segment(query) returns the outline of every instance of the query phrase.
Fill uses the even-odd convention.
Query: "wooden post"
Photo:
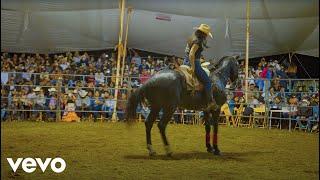
[[[250,0],[247,0],[247,4],[246,11],[247,11],[246,16],[246,47],[245,64],[245,102],[247,103],[248,82],[248,73],[249,69],[248,71],[249,57],[249,38],[250,34],[249,29],[250,31],[249,27],[250,23]]]
[[[129,24],[131,19],[132,7],[128,7],[128,12],[127,10],[128,15],[127,16],[126,27],[126,31],[124,44],[123,53],[122,61],[121,76],[121,80],[120,84],[122,85],[123,84],[124,74],[125,62],[127,51],[127,46],[128,32]]]
[[[114,101],[115,101],[113,114],[112,117],[112,122],[118,121],[117,120],[117,100],[118,94],[120,70],[120,64],[123,51],[122,39],[123,31],[123,22],[124,14],[125,4],[125,0],[119,0],[120,12],[120,23],[119,40],[117,50],[118,50],[117,63],[116,75],[115,90]]]
[[[61,101],[63,96],[61,88],[62,84],[62,81],[59,77],[58,82],[58,88],[57,86],[58,90],[57,103],[56,120],[57,121],[59,121],[57,122],[61,121],[61,103],[62,103]]]

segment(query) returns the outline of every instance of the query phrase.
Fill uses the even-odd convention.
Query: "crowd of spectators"
[[[243,115],[248,116],[253,115],[254,109],[262,105],[268,105],[270,110],[281,110],[285,113],[277,113],[273,114],[275,119],[288,118],[298,121],[300,126],[304,126],[300,119],[308,120],[307,125],[308,129],[310,129],[312,124],[318,124],[314,122],[319,121],[318,111],[319,107],[319,99],[318,81],[297,81],[297,66],[293,63],[279,63],[278,60],[271,60],[267,61],[265,58],[261,58],[257,65],[249,67],[248,78],[248,89],[246,93],[244,90],[244,79],[245,75],[244,60],[240,64],[240,77],[243,81],[239,83],[235,91],[228,93],[228,105],[232,113],[236,103],[239,108],[241,99],[243,104],[245,104]],[[245,95],[247,96],[247,100],[245,102]]]
[[[25,111],[21,112],[17,111],[13,111],[14,116],[16,113],[21,119],[32,117],[39,117],[37,110],[44,110],[47,118],[54,118],[58,109],[65,110],[70,109],[67,104],[74,103],[76,111],[83,111],[77,113],[80,118],[86,118],[92,115],[96,119],[99,115],[103,114],[106,118],[110,118],[113,111],[114,101],[116,66],[115,53],[108,54],[104,53],[97,57],[92,56],[85,52],[81,55],[78,51],[73,53],[69,52],[64,54],[57,54],[53,56],[34,54],[29,55],[23,54],[11,54],[3,53],[1,57],[1,95],[2,99],[1,104],[1,117],[5,120],[7,114],[6,109],[19,110],[36,110],[32,113]],[[123,82],[119,87],[118,99],[117,103],[118,118],[123,119],[123,112],[125,108],[125,103],[127,95],[127,88],[129,83],[134,88],[138,87],[149,79],[155,73],[165,68],[170,68],[170,61],[173,60],[168,58],[160,59],[155,59],[150,56],[146,58],[141,58],[135,50],[130,50],[133,55],[128,57],[125,63],[124,76],[129,78],[125,78]],[[84,112],[86,111],[96,111],[92,113]],[[98,111],[104,111],[105,113],[96,112]]]
[[[1,119],[7,118],[5,109],[19,110],[46,110],[45,117],[55,119],[57,109],[65,110],[69,109],[68,104],[73,103],[78,116],[81,118],[87,118],[91,115],[95,119],[101,116],[108,118],[112,115],[114,104],[114,95],[116,68],[116,57],[115,53],[108,54],[104,53],[96,57],[85,52],[81,54],[78,52],[70,52],[63,54],[57,54],[52,56],[35,54],[13,54],[3,53],[1,57]],[[311,107],[318,106],[318,97],[319,93],[314,84],[304,84],[296,80],[289,81],[283,79],[293,79],[297,77],[297,66],[293,63],[287,64],[281,63],[276,60],[267,60],[263,57],[258,64],[249,68],[249,88],[248,92],[244,91],[244,81],[238,84],[237,89],[228,92],[228,103],[231,113],[240,100],[244,98],[246,92],[247,96],[246,106],[245,115],[252,113],[254,108],[262,104],[268,104],[271,108],[282,109],[291,106],[296,107],[296,115],[297,119],[302,119],[297,107],[306,105]],[[183,59],[175,57],[154,58],[150,56],[143,58],[135,51],[130,49],[131,56],[127,57],[124,70],[124,77],[126,77],[120,87],[120,93],[118,94],[117,109],[119,119],[123,119],[123,112],[125,108],[125,101],[127,97],[127,90],[128,85],[134,88],[138,87],[145,82],[153,75],[159,71],[166,68],[174,69],[178,64],[182,64]],[[13,111],[14,114],[21,118],[39,117],[39,112],[21,111]],[[240,79],[244,80],[244,61],[240,61]],[[318,120],[318,112],[313,107],[313,113],[309,116],[315,116]],[[62,115],[67,115],[66,110]]]

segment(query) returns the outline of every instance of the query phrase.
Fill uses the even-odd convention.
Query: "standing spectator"
[[[136,67],[139,67],[141,63],[141,58],[137,52],[133,50],[132,50],[134,53],[134,55],[131,61],[131,63],[135,64]]]
[[[105,103],[106,105],[109,109],[109,111],[108,116],[111,117],[112,117],[113,112],[114,110],[114,106],[116,102],[115,102],[112,94],[110,93],[109,97],[107,98]]]
[[[1,84],[6,84],[7,83],[9,79],[9,75],[8,72],[3,72],[3,68],[1,71]]]
[[[7,110],[6,112],[8,105],[8,95],[5,89],[3,88],[1,88],[1,121],[5,121],[7,113]]]
[[[49,115],[46,115],[50,118],[54,119],[56,117],[55,114],[56,116],[57,104],[58,102],[56,90],[55,88],[52,88],[48,89],[49,93],[48,104],[48,108],[49,110],[47,114]]]
[[[110,107],[107,100],[109,99],[110,93],[107,91],[105,91],[103,95],[103,104],[101,110],[102,108],[102,112],[103,110],[106,118],[111,118],[110,115]]]
[[[297,77],[297,67],[295,63],[291,62],[287,69],[285,70],[287,71],[285,71],[290,79],[296,79]],[[291,87],[288,87],[292,90],[293,89],[295,82],[295,80],[291,80]]]
[[[148,71],[144,69],[142,72],[141,76],[140,77],[140,83],[143,84],[150,78],[150,75]]]
[[[263,98],[264,96],[265,101],[269,102],[271,105],[274,101],[275,96],[276,98],[276,94],[273,87],[270,87],[266,93],[265,91],[262,95]]]
[[[124,118],[124,114],[126,107],[126,103],[127,97],[126,93],[121,93],[119,101],[117,103],[117,115],[119,119],[119,120],[123,120]]]

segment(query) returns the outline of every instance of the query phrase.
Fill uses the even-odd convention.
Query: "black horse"
[[[149,155],[155,155],[155,152],[152,147],[151,138],[151,130],[154,122],[158,116],[159,112],[162,110],[163,114],[159,121],[158,126],[165,148],[167,154],[169,157],[172,153],[165,133],[166,127],[177,107],[196,110],[204,110],[204,119],[207,133],[206,138],[207,148],[212,150],[213,154],[219,154],[220,152],[217,145],[218,119],[220,112],[220,108],[226,101],[225,87],[227,82],[230,79],[232,83],[238,79],[238,66],[237,57],[227,56],[209,66],[210,74],[210,79],[212,80],[213,90],[213,96],[216,103],[216,108],[206,108],[207,104],[202,93],[203,92],[193,93],[187,90],[187,85],[185,79],[185,77],[178,72],[173,70],[164,70],[157,73],[144,84],[129,95],[126,111],[126,117],[128,122],[133,121],[136,117],[136,109],[139,104],[147,101],[150,107],[150,113],[145,121],[146,133],[147,148],[149,151]],[[214,134],[213,137],[213,147],[207,147],[210,145],[210,135],[209,137],[209,145],[208,144],[208,133],[210,134],[210,125],[213,125]]]

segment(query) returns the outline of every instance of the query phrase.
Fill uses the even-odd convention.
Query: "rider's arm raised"
[[[194,74],[195,66],[195,54],[199,47],[199,45],[197,44],[193,44],[190,51],[189,55],[189,59],[191,64],[192,71]]]

